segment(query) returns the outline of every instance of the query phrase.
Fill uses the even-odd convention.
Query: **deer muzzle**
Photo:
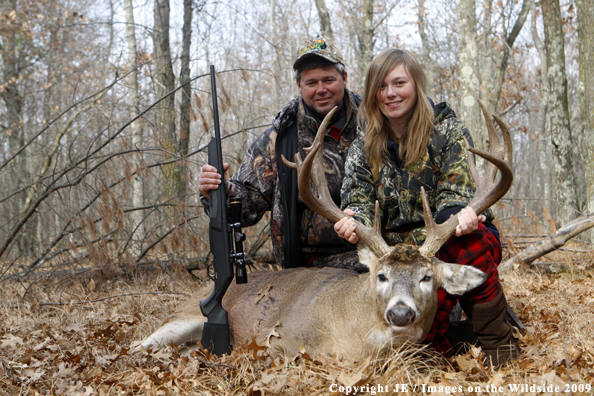
[[[414,321],[416,317],[415,311],[409,307],[405,305],[397,305],[390,309],[386,314],[388,322],[394,326],[403,327],[411,325]]]

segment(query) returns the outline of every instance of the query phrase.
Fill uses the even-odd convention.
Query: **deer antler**
[[[318,130],[312,146],[306,149],[307,155],[305,160],[301,160],[300,153],[295,153],[295,163],[289,161],[282,155],[283,164],[297,170],[298,180],[298,189],[302,199],[310,209],[333,222],[336,222],[347,216],[333,201],[328,188],[324,171],[322,148],[325,134],[329,122],[338,107],[334,107],[325,117]],[[366,244],[378,258],[383,256],[391,250],[389,246],[381,236],[381,226],[379,204],[376,200],[375,213],[375,228],[370,228],[356,220],[356,234],[360,240]],[[318,196],[313,193],[311,186],[310,176],[314,183]]]
[[[489,114],[480,100],[478,100],[486,122],[490,140],[491,154],[482,151],[474,148],[470,148],[468,143],[465,139],[467,150],[484,158],[488,161],[484,175],[478,175],[472,156],[468,155],[469,166],[476,185],[476,191],[474,197],[468,206],[472,208],[478,214],[482,213],[504,196],[511,186],[513,179],[513,174],[510,166],[512,151],[512,144],[509,132],[504,123],[497,117],[493,115],[493,117],[500,127],[504,142],[504,147],[500,146],[494,125]],[[424,215],[423,215],[427,230],[427,237],[420,249],[421,254],[428,258],[433,257],[449,237],[454,233],[458,223],[458,216],[453,216],[442,224],[436,226],[431,213],[425,191],[421,187]],[[501,177],[498,183],[494,183],[497,170],[501,171]]]

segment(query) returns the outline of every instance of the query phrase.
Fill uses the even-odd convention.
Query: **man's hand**
[[[209,199],[209,191],[216,189],[220,185],[221,181],[221,175],[218,173],[216,168],[210,165],[207,164],[203,165],[201,173],[198,176],[198,190],[205,196]],[[229,164],[224,162],[223,167],[225,173],[229,168]]]
[[[355,233],[356,226],[355,221],[352,217],[356,213],[349,209],[345,209],[345,214],[349,217],[345,217],[335,223],[334,228],[338,235],[342,238],[353,244],[358,242],[359,240],[358,236]]]
[[[482,214],[477,216],[475,212],[472,208],[465,207],[458,214],[459,224],[456,228],[455,235],[458,237],[463,235],[468,234],[478,229],[478,223],[486,221],[486,217]]]

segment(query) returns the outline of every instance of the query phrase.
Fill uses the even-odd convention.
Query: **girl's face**
[[[400,64],[390,71],[385,77],[380,89],[376,95],[377,102],[381,111],[389,120],[392,126],[400,126],[396,129],[400,131],[402,126],[405,126],[415,107],[417,99],[416,83],[407,72],[404,65]],[[406,131],[402,129],[402,134]]]

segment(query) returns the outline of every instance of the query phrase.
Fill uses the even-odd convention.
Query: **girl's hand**
[[[356,213],[349,209],[345,209],[345,213],[347,216],[335,223],[334,228],[338,235],[342,238],[353,244],[358,242],[360,240],[355,233],[356,226],[355,221],[352,217]]]
[[[463,235],[468,234],[478,229],[478,223],[486,221],[486,217],[482,214],[477,216],[475,212],[472,208],[466,207],[461,210],[458,214],[459,224],[456,228],[455,235],[459,237]]]

